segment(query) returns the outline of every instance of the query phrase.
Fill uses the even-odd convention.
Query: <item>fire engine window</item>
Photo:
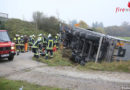
[[[0,32],[0,42],[6,42],[10,41],[10,39],[7,32]]]

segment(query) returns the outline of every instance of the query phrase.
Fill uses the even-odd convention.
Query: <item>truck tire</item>
[[[85,66],[85,62],[86,61],[82,60],[80,61],[80,65]]]
[[[12,56],[8,57],[9,62],[10,61],[13,61],[14,57],[15,56]]]

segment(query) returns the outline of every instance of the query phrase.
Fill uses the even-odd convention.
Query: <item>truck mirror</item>
[[[124,57],[126,52],[126,49],[124,49],[121,47],[119,47],[118,54],[119,57]]]

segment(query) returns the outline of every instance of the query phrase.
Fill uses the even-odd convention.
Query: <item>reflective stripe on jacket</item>
[[[16,37],[15,36],[14,41],[16,44],[20,44],[20,37]]]
[[[53,39],[49,39],[47,45],[47,50],[53,50],[53,47],[54,43]]]

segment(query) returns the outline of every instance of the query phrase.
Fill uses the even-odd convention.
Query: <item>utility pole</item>
[[[37,12],[36,15],[36,23],[35,21],[36,25],[36,32],[38,35],[38,30],[37,19]]]

